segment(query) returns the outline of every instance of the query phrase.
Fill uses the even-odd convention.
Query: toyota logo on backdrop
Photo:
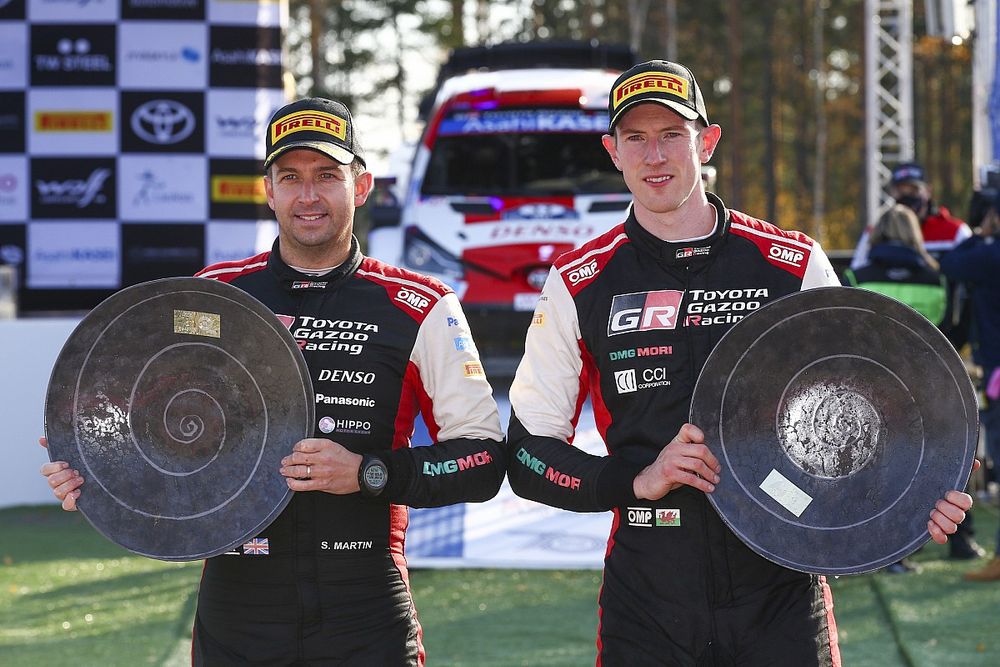
[[[148,142],[163,145],[174,144],[182,141],[191,135],[195,128],[195,116],[189,108],[174,100],[159,99],[150,101],[138,107],[132,115],[131,120],[131,128],[138,136]]]

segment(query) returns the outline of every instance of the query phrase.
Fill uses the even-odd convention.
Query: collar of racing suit
[[[289,266],[281,259],[279,249],[279,239],[275,239],[268,262],[269,269],[273,272],[285,289],[296,292],[303,291],[332,290],[338,287],[356,272],[363,259],[358,239],[353,234],[348,258],[340,265],[329,272],[320,276],[313,276],[299,272]]]
[[[630,209],[629,216],[625,222],[625,231],[632,242],[642,251],[654,257],[661,262],[668,265],[685,265],[698,264],[711,258],[718,253],[726,238],[729,226],[729,213],[721,199],[712,193],[706,193],[707,198],[717,211],[717,222],[713,231],[709,236],[699,239],[673,242],[661,240],[643,228],[635,218],[634,209]]]

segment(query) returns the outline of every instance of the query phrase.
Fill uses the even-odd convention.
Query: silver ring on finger
[[[306,477],[311,477],[311,465],[307,465],[306,468]]]

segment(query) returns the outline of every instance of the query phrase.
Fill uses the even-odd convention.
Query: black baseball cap
[[[897,165],[892,171],[890,185],[895,185],[907,182],[917,182],[922,184],[926,184],[926,173],[924,168],[920,164],[911,162]]]
[[[305,98],[289,104],[279,109],[272,115],[267,128],[264,168],[268,168],[275,158],[292,148],[306,148],[318,151],[343,164],[351,164],[356,157],[364,164],[361,148],[356,139],[351,113],[345,105],[339,102],[323,98]]]
[[[634,66],[620,75],[613,84],[609,98],[609,134],[613,129],[625,111],[637,104],[647,102],[655,102],[665,105],[687,120],[699,120],[707,126],[709,122],[703,96],[691,70],[685,66],[664,60],[652,60]]]

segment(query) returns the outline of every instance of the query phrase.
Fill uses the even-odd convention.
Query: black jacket
[[[513,490],[525,497],[576,511],[614,510],[601,598],[600,648],[602,664],[756,664],[762,649],[792,660],[773,664],[829,664],[837,652],[827,588],[823,579],[788,570],[757,556],[726,527],[701,492],[685,485],[656,502],[638,502],[632,491],[633,478],[653,460],[688,418],[693,387],[712,348],[734,323],[771,300],[808,287],[839,284],[824,252],[809,238],[725,208],[720,199],[708,195],[719,213],[714,232],[706,238],[677,243],[663,242],[645,231],[632,215],[620,226],[556,260],[527,336],[525,356],[511,389],[508,472]],[[609,456],[594,456],[570,446],[578,414],[588,394]]]
[[[295,271],[280,259],[277,240],[272,251],[241,261],[210,266],[197,275],[229,282],[259,299],[286,323],[306,358],[316,395],[316,437],[330,438],[355,452],[378,454],[389,467],[389,484],[378,498],[310,492],[296,493],[285,510],[260,535],[256,548],[245,548],[206,561],[195,628],[195,660],[209,664],[302,660],[329,661],[348,659],[371,664],[423,664],[423,652],[409,591],[404,549],[407,509],[493,498],[503,480],[505,464],[497,409],[457,297],[441,282],[361,256],[355,239],[349,260],[329,274],[314,278]],[[417,412],[422,413],[435,446],[409,447]]]

